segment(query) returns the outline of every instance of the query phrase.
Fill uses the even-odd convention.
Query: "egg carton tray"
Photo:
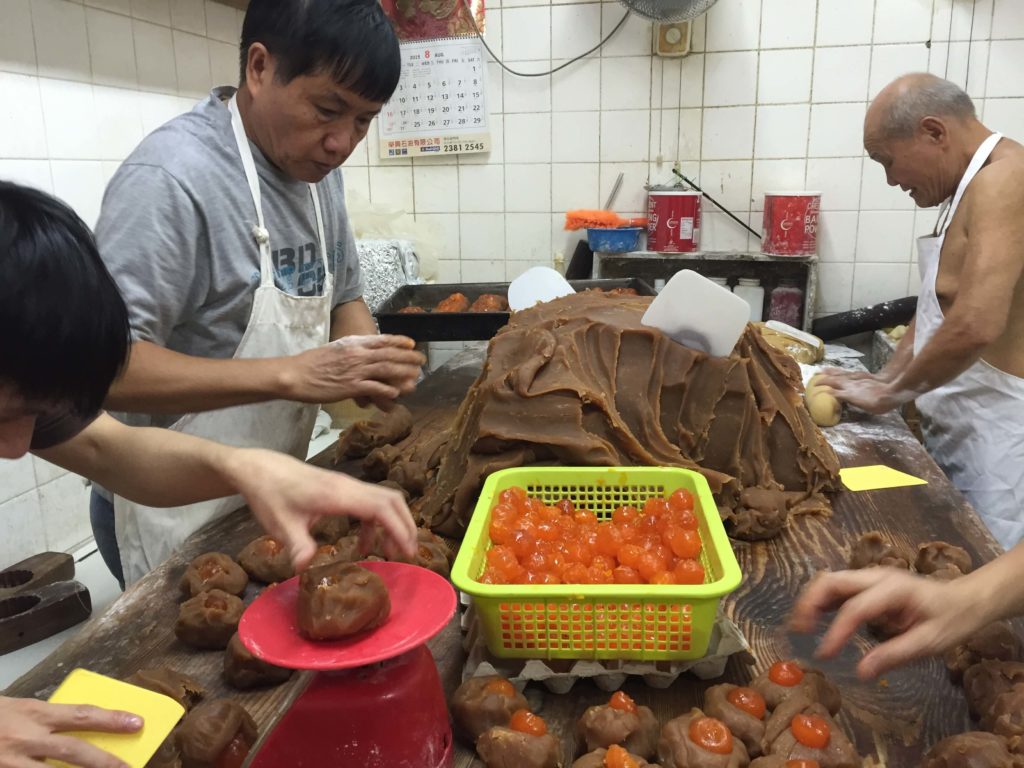
[[[619,689],[628,677],[641,677],[649,687],[661,689],[669,687],[685,672],[705,680],[721,677],[731,656],[744,653],[742,660],[753,663],[749,644],[737,625],[721,613],[716,617],[707,654],[701,659],[681,661],[576,660],[556,659],[501,659],[489,653],[481,633],[480,623],[471,597],[461,592],[463,644],[467,657],[462,676],[464,680],[477,676],[502,675],[519,687],[531,682],[539,682],[552,693],[565,694],[581,679],[592,680],[597,687],[608,692]]]

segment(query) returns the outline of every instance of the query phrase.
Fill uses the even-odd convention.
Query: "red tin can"
[[[697,192],[687,191],[679,189],[654,189],[648,191],[648,232],[647,247],[649,251],[679,253],[692,252],[698,249],[700,240],[701,194]]]
[[[773,255],[792,256],[814,255],[817,251],[817,230],[821,192],[765,193],[762,244],[762,252]]]

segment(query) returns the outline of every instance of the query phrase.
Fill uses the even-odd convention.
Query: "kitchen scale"
[[[341,641],[309,641],[297,627],[298,576],[265,590],[244,613],[239,625],[240,640],[254,656],[277,666],[318,672],[269,734],[251,762],[249,768],[321,768],[334,765],[350,765],[365,768],[451,768],[454,752],[448,709],[437,668],[425,643],[443,629],[454,613],[457,601],[453,587],[445,578],[422,567],[396,562],[363,562],[359,564],[376,573],[385,581],[391,601],[391,615],[382,626]]]

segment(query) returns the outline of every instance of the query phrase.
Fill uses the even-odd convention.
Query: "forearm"
[[[116,494],[147,506],[161,507],[180,506],[204,500],[232,495],[238,491],[237,479],[244,468],[245,451],[165,429],[127,427],[104,413],[89,427],[70,441],[38,453],[44,458],[69,470],[90,478]]]
[[[1007,619],[1024,615],[1024,591],[1019,587],[1024,573],[1024,543],[1021,543],[968,575],[952,582],[963,597],[963,604],[970,610],[972,606],[979,613],[975,620],[979,627],[996,620]]]
[[[914,357],[914,346],[915,322],[912,320],[888,362],[878,374],[879,378],[888,381],[893,381],[907,369]]]
[[[330,337],[331,341],[347,336],[374,335],[378,334],[378,329],[375,321],[368,307],[362,297],[338,306],[332,311]]]
[[[104,406],[112,410],[151,413],[191,413],[218,409],[231,406],[265,401],[282,397],[282,358],[226,359],[209,359],[181,354],[152,343],[143,341],[133,343],[128,365],[112,386]]]
[[[988,343],[987,339],[980,337],[968,322],[947,319],[918,354],[913,356],[904,369],[891,380],[892,391],[907,395],[907,400],[936,388],[952,380],[979,359]]]

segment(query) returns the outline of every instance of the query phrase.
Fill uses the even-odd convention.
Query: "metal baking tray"
[[[461,292],[472,302],[484,294],[496,294],[506,297],[509,283],[460,283],[456,284],[427,284],[402,286],[383,303],[375,314],[381,333],[405,335],[419,342],[489,340],[509,321],[510,312],[476,313],[433,313],[399,314],[399,310],[409,306],[416,306],[431,310],[441,301],[456,292]],[[577,292],[593,287],[607,290],[614,288],[633,288],[641,295],[654,296],[655,292],[647,282],[639,278],[597,279],[568,281]]]

